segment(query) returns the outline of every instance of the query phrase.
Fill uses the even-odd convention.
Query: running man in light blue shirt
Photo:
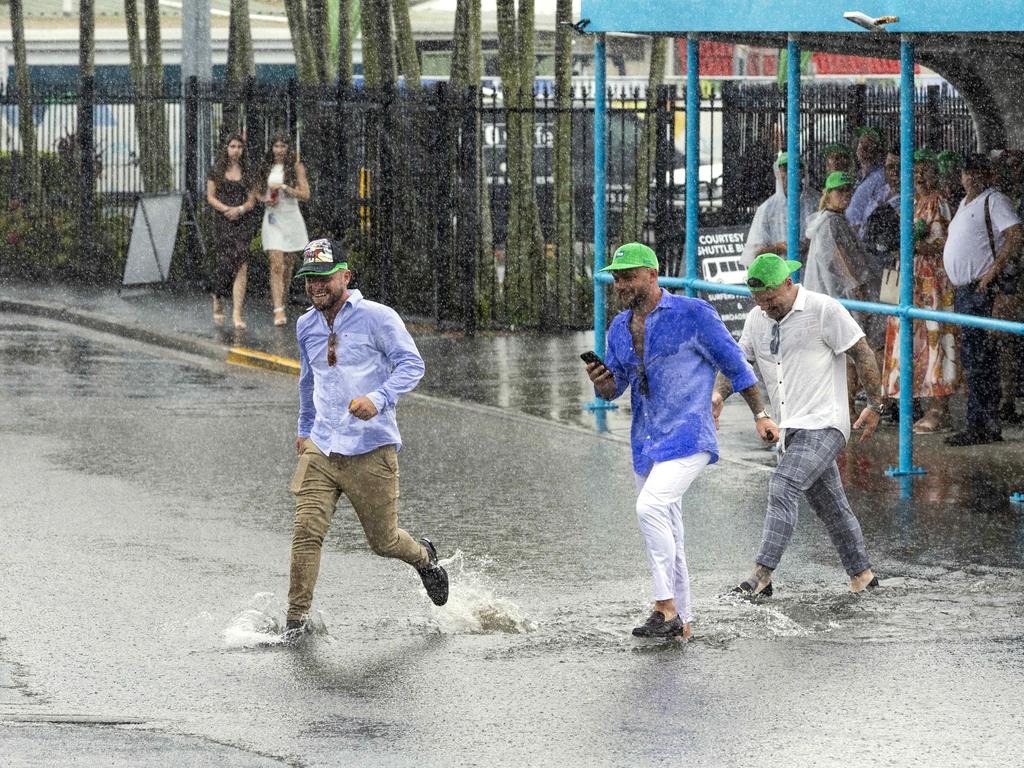
[[[290,488],[296,499],[287,620],[285,638],[291,642],[301,637],[318,576],[322,544],[342,492],[350,499],[373,551],[380,556],[400,559],[416,567],[432,602],[444,606],[448,596],[448,578],[429,539],[421,538],[418,542],[398,526],[398,451],[402,445],[396,418],[397,399],[414,388],[424,373],[424,365],[414,342],[397,313],[389,307],[364,299],[359,291],[347,289],[352,276],[342,245],[330,239],[310,241],[304,252],[304,261],[295,278],[304,278],[313,305],[296,323],[300,360],[298,435],[296,449],[299,459]]]
[[[620,246],[607,270],[613,275],[615,291],[624,311],[615,317],[610,327],[604,363],[590,362],[587,369],[597,395],[604,400],[617,399],[629,386],[632,415],[631,446],[638,493],[636,512],[654,583],[654,610],[646,623],[632,630],[637,637],[689,637],[692,617],[688,573],[684,550],[681,498],[701,470],[718,459],[716,421],[711,412],[711,397],[717,371],[721,371],[744,398],[755,415],[756,430],[765,441],[777,440],[778,428],[763,409],[756,377],[740,348],[712,306],[703,300],[669,294],[658,287],[658,260],[650,248],[638,242]]]

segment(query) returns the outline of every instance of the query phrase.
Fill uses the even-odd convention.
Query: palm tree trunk
[[[568,26],[572,20],[572,0],[557,0],[556,11],[555,89],[556,112],[554,144],[554,189],[556,220],[555,244],[556,248],[553,276],[555,307],[555,322],[565,324],[571,317],[571,308],[573,253],[574,246],[573,231],[572,161],[571,157],[572,139],[572,29]]]
[[[296,68],[299,82],[305,85],[312,85],[318,83],[318,70],[314,57],[307,20],[305,3],[301,0],[284,0],[296,63]]]
[[[392,0],[395,34],[399,67],[407,88],[413,91],[419,91],[421,87],[419,63],[412,31],[408,0]]]
[[[154,192],[169,190],[171,185],[168,130],[164,99],[159,0],[145,0],[146,58],[146,85],[148,110],[147,131],[151,152],[148,157],[152,183],[147,189]]]
[[[649,75],[646,95],[644,124],[638,142],[634,177],[624,213],[620,242],[625,243],[639,240],[642,235],[648,207],[649,191],[657,134],[657,90],[664,82],[664,74],[666,63],[666,52],[672,38],[653,37]]]
[[[31,91],[24,34],[24,26],[22,0],[10,0],[10,16],[15,65],[15,80],[18,102],[18,125],[21,148],[20,182],[18,187],[27,191],[35,191],[39,178],[38,155],[32,105]]]

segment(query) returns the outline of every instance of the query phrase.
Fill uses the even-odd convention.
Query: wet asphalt
[[[348,503],[342,502],[328,536],[316,598],[316,631],[296,648],[277,644],[287,586],[297,385],[292,377],[245,370],[48,321],[0,314],[0,574],[0,737],[7,765],[679,765],[1013,765],[1024,759],[1019,693],[1024,674],[1024,516],[1004,501],[1016,478],[971,469],[992,462],[947,460],[904,501],[880,472],[886,451],[850,450],[841,466],[884,587],[869,596],[852,596],[822,527],[806,508],[776,581],[777,597],[756,605],[720,595],[748,569],[758,544],[772,455],[752,442],[743,403],[729,402],[722,439],[724,460],[701,475],[684,500],[697,636],[691,644],[637,642],[628,632],[649,609],[647,570],[632,511],[632,480],[621,412],[602,435],[572,393],[587,393],[582,371],[565,361],[514,384],[491,374],[537,341],[510,340],[508,354],[478,352],[469,363],[451,351],[440,375],[478,383],[494,404],[414,394],[400,405],[403,527],[434,539],[452,574],[452,601],[441,610],[428,603],[414,570],[371,555]],[[568,360],[579,339],[552,339],[540,360]],[[429,362],[449,342],[438,336],[420,343]]]

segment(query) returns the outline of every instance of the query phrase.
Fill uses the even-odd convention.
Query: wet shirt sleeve
[[[383,384],[376,390],[367,395],[380,413],[395,407],[399,397],[415,388],[425,372],[425,365],[412,338],[398,314],[389,308],[384,308],[381,319],[374,333],[374,340],[378,348],[388,361],[390,372]]]
[[[828,301],[823,307],[820,318],[822,340],[837,355],[845,353],[861,338],[865,336],[864,332],[856,321],[845,307],[837,301]]]
[[[705,355],[722,374],[730,379],[734,391],[739,392],[757,383],[756,377],[748,361],[748,355],[734,339],[713,307],[702,302],[698,324],[698,330],[701,347]]]
[[[304,342],[304,335],[301,331],[297,331],[298,339],[300,369],[299,384],[299,412],[297,432],[298,437],[308,438],[312,429],[316,414],[313,395],[313,371],[310,365]]]
[[[622,359],[623,333],[623,325],[614,320],[609,330],[604,359],[604,364],[612,374],[615,381],[615,394],[611,399],[616,399],[621,396],[629,384],[629,377]],[[597,392],[595,387],[595,397],[601,397]]]

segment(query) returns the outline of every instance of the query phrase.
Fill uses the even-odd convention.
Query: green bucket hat
[[[656,255],[651,248],[641,243],[634,242],[622,245],[614,253],[612,262],[601,270],[602,272],[640,268],[649,268],[657,270],[659,265]]]
[[[834,171],[828,175],[825,184],[825,190],[828,191],[835,189],[854,185],[854,178],[847,173],[842,171]]]
[[[337,241],[326,238],[310,241],[306,246],[303,253],[303,263],[296,272],[293,279],[298,279],[308,277],[324,277],[348,268],[347,257],[343,246]]]
[[[930,148],[924,147],[915,150],[913,154],[913,161],[916,163],[926,162],[937,163],[938,159],[935,153]]]
[[[747,271],[746,283],[752,292],[775,289],[784,284],[787,278],[794,272],[800,269],[802,265],[799,261],[786,260],[773,253],[764,253],[754,259]]]
[[[961,155],[954,150],[947,149],[939,152],[936,157],[940,173],[944,175],[953,172],[958,172],[963,166],[963,159]]]
[[[788,152],[780,152],[776,160],[776,164],[779,166],[788,166]]]

